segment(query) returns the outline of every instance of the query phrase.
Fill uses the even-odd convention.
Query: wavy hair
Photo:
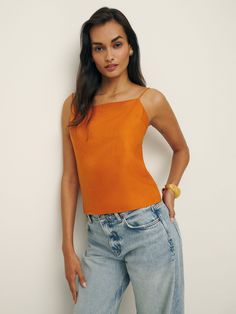
[[[76,79],[76,87],[72,97],[71,110],[74,110],[74,114],[73,118],[68,125],[68,127],[77,126],[87,116],[90,109],[93,105],[93,100],[100,85],[102,80],[102,75],[97,69],[92,59],[92,53],[90,37],[90,31],[93,26],[98,25],[102,25],[109,21],[114,20],[122,26],[127,37],[128,42],[131,46],[133,50],[133,55],[130,56],[129,63],[127,67],[128,76],[131,81],[141,86],[146,86],[146,82],[141,72],[140,63],[140,52],[137,37],[128,20],[122,12],[113,8],[103,7],[99,9],[86,21],[82,25],[80,36],[80,43],[81,47],[80,56],[80,61]]]

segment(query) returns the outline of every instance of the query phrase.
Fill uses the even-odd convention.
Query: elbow
[[[190,158],[190,150],[188,146],[186,145],[183,147],[179,148],[175,150],[174,149],[174,153],[182,154],[181,155],[182,157],[185,161],[187,166],[188,162],[189,164]]]
[[[72,184],[74,185],[78,185],[79,187],[79,181],[78,176],[65,174],[63,173],[61,180],[62,183]]]
[[[190,150],[188,146],[186,146],[185,151],[187,161],[187,165],[189,163],[190,159]]]

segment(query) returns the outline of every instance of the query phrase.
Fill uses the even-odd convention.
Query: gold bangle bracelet
[[[181,192],[180,188],[176,185],[172,183],[169,183],[164,186],[166,187],[162,189],[162,191],[169,188],[170,189],[174,192],[175,196],[175,198],[179,197],[181,193]]]

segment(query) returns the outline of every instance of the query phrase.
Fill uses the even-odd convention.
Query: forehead
[[[110,43],[112,39],[118,36],[122,36],[124,40],[125,38],[126,40],[126,35],[121,25],[115,21],[109,21],[102,25],[97,25],[92,27],[90,31],[90,36],[92,44],[93,42]]]

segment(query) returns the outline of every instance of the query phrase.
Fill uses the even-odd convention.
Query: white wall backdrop
[[[236,214],[235,169],[236,154],[235,141],[235,86],[236,54],[235,35],[236,21],[235,17],[236,5],[233,0],[177,1],[147,1],[143,2],[109,1],[21,0],[0,0],[1,44],[1,88],[0,125],[1,155],[0,244],[1,250],[0,273],[0,312],[6,314],[72,314],[73,302],[64,274],[64,262],[61,247],[60,184],[62,169],[62,150],[60,120],[63,100],[74,90],[79,54],[79,37],[81,24],[90,17],[93,12],[104,5],[119,9],[126,15],[137,34],[140,46],[142,70],[148,86],[158,89],[164,93],[172,106],[190,149],[191,159],[180,183],[182,194],[175,202],[176,215],[182,234],[184,255],[186,314],[234,314],[236,307],[235,292],[236,288],[235,275],[236,256],[234,240],[236,236],[235,225]],[[168,175],[172,152],[168,144],[154,128],[149,127],[144,140],[144,155],[147,166],[161,189]],[[82,211],[81,200],[79,195],[74,238],[76,250],[79,256],[86,247],[85,216]],[[123,297],[120,314],[136,313],[132,287],[129,285]]]

